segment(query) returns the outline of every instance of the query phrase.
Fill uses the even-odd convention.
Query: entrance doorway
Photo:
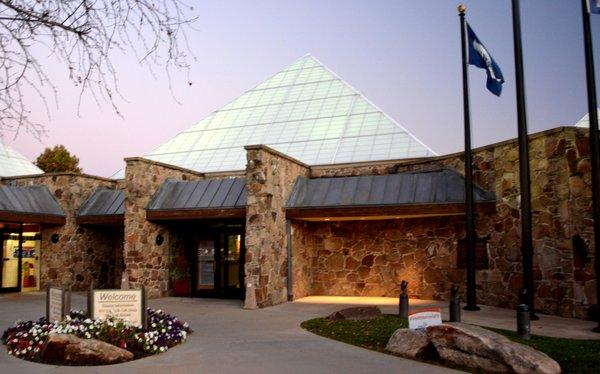
[[[204,235],[200,235],[192,244],[193,253],[191,257],[192,261],[192,289],[194,295],[208,297],[237,298],[243,298],[244,290],[244,259],[245,255],[244,236],[244,225],[226,224],[225,225],[213,226],[211,230]]]
[[[224,298],[244,298],[245,227],[244,222],[234,221],[192,221],[194,222],[179,223],[176,227],[172,226],[170,246],[170,291],[173,295]]]
[[[41,244],[39,229],[39,225],[24,225],[18,224],[0,223],[0,249],[2,257],[0,268],[0,292],[36,291],[39,290],[40,252]]]

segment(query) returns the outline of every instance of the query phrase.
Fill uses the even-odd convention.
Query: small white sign
[[[425,329],[430,326],[434,326],[442,324],[441,313],[440,308],[431,308],[417,311],[409,314],[408,319],[410,329]]]
[[[113,317],[124,320],[136,325],[141,325],[143,322],[143,294],[141,290],[93,290],[93,296],[92,317],[96,319],[106,319],[109,317]]]
[[[57,321],[61,321],[63,318],[64,305],[63,302],[64,301],[63,294],[63,289],[59,288],[50,287],[48,291],[48,320],[51,322]]]

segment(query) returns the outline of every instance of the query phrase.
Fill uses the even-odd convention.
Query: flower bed
[[[17,321],[14,327],[9,328],[2,334],[2,343],[6,344],[8,353],[14,356],[33,361],[42,362],[41,352],[44,343],[49,334],[55,333],[62,334],[71,334],[83,339],[96,339],[133,352],[135,359],[164,352],[170,348],[185,341],[188,334],[192,332],[187,324],[180,321],[174,316],[165,313],[161,310],[155,310],[148,308],[148,328],[144,329],[141,325],[137,326],[118,319],[94,320],[89,318],[81,311],[72,311],[63,321],[51,322],[42,317],[38,322],[28,321]]]

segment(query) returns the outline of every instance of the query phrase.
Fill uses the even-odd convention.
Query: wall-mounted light
[[[156,237],[155,241],[156,245],[160,246],[164,241],[164,237],[160,234],[159,233]]]
[[[53,233],[55,234],[52,234],[51,238],[51,242],[54,244],[58,243],[59,239],[60,238],[58,233]]]

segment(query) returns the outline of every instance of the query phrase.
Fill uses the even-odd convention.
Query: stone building
[[[0,179],[0,220],[13,241],[20,265],[18,286],[10,290],[23,289],[26,245],[18,239],[28,224],[36,224],[40,265],[39,285],[68,282],[74,289],[119,287],[123,278],[131,287],[146,286],[153,297],[172,295],[241,298],[247,308],[264,307],[310,295],[398,296],[400,280],[409,280],[411,297],[447,300],[452,285],[465,282],[463,161],[460,154],[438,156],[314,58],[308,55],[143,157],[125,158],[125,168],[112,179],[69,173],[27,175]],[[591,181],[587,129],[562,127],[530,135],[535,260],[536,308],[542,312],[586,319],[589,307],[596,304],[591,213]],[[477,148],[474,152],[474,170],[477,217],[477,296],[482,304],[515,307],[521,282],[518,158],[516,139]]]

